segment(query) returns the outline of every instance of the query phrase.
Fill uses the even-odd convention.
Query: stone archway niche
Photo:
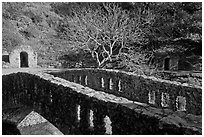
[[[24,52],[20,52],[20,67],[29,67],[28,64],[28,53],[23,51]]]
[[[30,46],[26,45],[20,45],[22,46],[18,46],[14,48],[10,54],[10,66],[14,68],[18,68],[33,67],[37,67],[37,54]]]

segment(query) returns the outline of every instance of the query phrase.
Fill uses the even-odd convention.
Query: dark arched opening
[[[164,63],[164,70],[170,70],[170,58],[165,58]]]
[[[20,67],[29,67],[28,64],[28,54],[25,52],[21,52],[20,55]]]

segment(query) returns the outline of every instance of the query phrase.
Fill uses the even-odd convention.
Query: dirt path
[[[2,75],[10,74],[10,73],[25,72],[32,72],[47,71],[58,71],[61,69],[49,68],[10,68],[8,69],[2,69]]]

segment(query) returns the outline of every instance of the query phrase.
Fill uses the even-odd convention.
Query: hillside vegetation
[[[134,3],[53,3],[47,2],[41,3],[33,2],[2,2],[2,42],[3,51],[9,51],[14,47],[18,45],[25,44],[31,45],[38,53],[38,65],[58,65],[60,64],[65,67],[90,67],[111,68],[122,69],[130,71],[144,71],[155,50],[162,49],[174,41],[179,40],[187,40],[198,42],[202,42],[202,3],[195,2],[195,3],[180,2],[174,3],[152,2]],[[195,45],[191,45],[186,47],[181,47],[182,50],[201,49],[202,47]]]

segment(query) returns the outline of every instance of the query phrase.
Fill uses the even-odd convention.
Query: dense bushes
[[[32,46],[38,53],[38,57],[44,60],[45,62],[58,60],[62,62],[66,62],[64,60],[60,60],[62,56],[69,56],[73,54],[78,55],[78,50],[90,50],[90,47],[84,46],[83,41],[84,43],[96,48],[90,52],[90,57],[99,64],[96,65],[105,68],[124,68],[130,71],[142,70],[143,64],[146,64],[151,54],[154,53],[155,49],[166,46],[166,44],[158,44],[164,42],[169,43],[173,40],[184,39],[188,38],[193,41],[202,40],[202,35],[201,31],[202,25],[201,3],[185,3],[181,2],[175,3],[174,2],[168,3],[163,2],[159,3],[144,2],[136,3],[83,3],[52,3],[12,2],[14,3],[4,2],[2,6],[2,18],[3,24],[2,28],[3,50],[10,50],[14,47],[21,44],[27,44]],[[81,44],[73,42],[73,37],[71,38],[71,34],[76,34]],[[81,25],[77,24],[77,19],[75,15],[85,17],[81,21]],[[77,27],[82,26],[83,29],[87,28],[83,33],[85,37],[82,36],[82,31]],[[100,20],[102,17],[107,19],[106,23]],[[121,46],[121,45],[125,45],[125,53]],[[191,44],[191,49],[198,47]],[[118,67],[116,62],[121,62]],[[101,46],[96,45],[97,41]],[[79,30],[80,33],[73,32]],[[80,60],[74,64],[82,62]],[[97,12],[97,16],[93,15]],[[108,45],[112,43],[112,47]],[[123,54],[119,55],[119,51]],[[90,25],[91,22],[95,24]],[[98,35],[96,40],[96,35]]]

